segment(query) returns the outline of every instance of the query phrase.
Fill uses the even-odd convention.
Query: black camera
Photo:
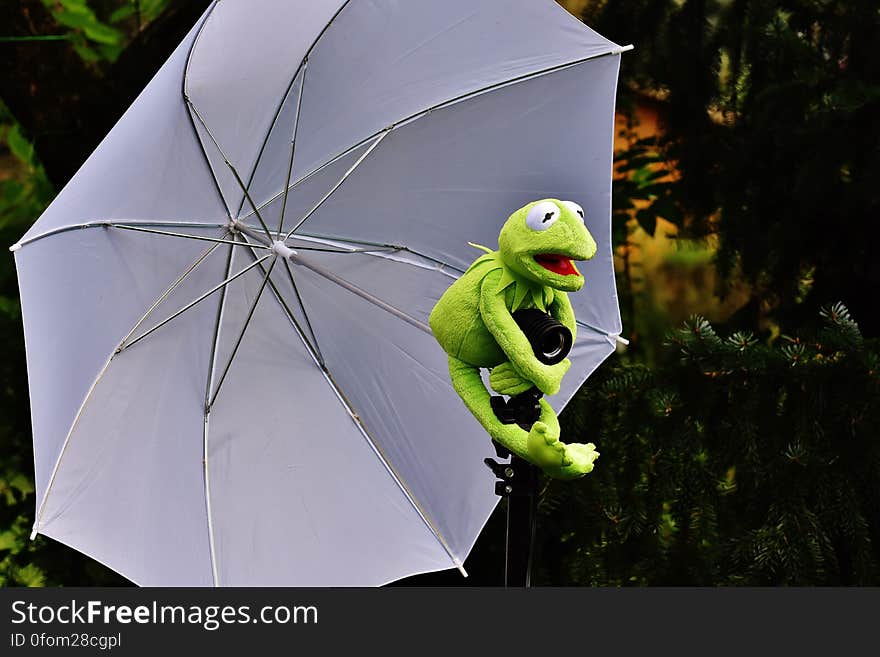
[[[514,312],[512,316],[528,340],[537,359],[544,364],[551,365],[561,362],[569,353],[573,342],[572,335],[569,329],[547,313],[536,309],[524,309]],[[517,424],[527,432],[540,416],[540,401],[542,394],[536,387],[505,400],[502,396],[493,396],[490,400],[493,411],[503,424]]]
[[[516,311],[511,315],[528,340],[537,359],[547,365],[553,365],[559,363],[567,356],[571,349],[573,341],[571,331],[565,326],[549,314],[537,309],[525,309]]]

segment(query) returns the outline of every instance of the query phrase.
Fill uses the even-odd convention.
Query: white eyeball
[[[575,213],[580,217],[581,221],[584,221],[585,217],[582,207],[575,203],[571,201],[563,201],[562,203],[570,210]]]
[[[533,230],[538,231],[543,231],[548,229],[559,219],[561,212],[559,208],[555,203],[549,201],[545,201],[537,204],[530,209],[527,215],[526,220],[527,225]]]

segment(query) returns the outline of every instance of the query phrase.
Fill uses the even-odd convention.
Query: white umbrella
[[[92,556],[140,585],[375,585],[432,569],[460,568],[497,500],[483,458],[493,453],[489,440],[450,387],[444,353],[426,330],[427,316],[442,292],[477,255],[467,241],[492,245],[507,214],[529,201],[550,196],[582,204],[600,253],[582,268],[588,286],[571,298],[582,325],[562,391],[551,400],[558,411],[609,352],[620,330],[610,243],[610,187],[615,84],[621,48],[594,33],[550,0],[225,0],[212,6],[86,163],[16,246],[31,396],[38,507],[34,529]]]

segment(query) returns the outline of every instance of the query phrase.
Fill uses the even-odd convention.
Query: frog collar
[[[484,251],[487,253],[474,261],[467,271],[469,271],[478,267],[484,268],[486,273],[498,269],[502,271],[496,294],[505,294],[506,290],[512,286],[514,290],[513,304],[509,311],[513,312],[526,306],[530,299],[532,306],[547,313],[547,307],[553,302],[554,292],[552,288],[544,286],[539,283],[529,280],[513,271],[510,267],[503,262],[499,251],[494,251],[485,246],[468,242],[470,246]]]

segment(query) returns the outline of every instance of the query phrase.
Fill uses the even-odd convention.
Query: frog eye
[[[575,203],[571,201],[563,201],[562,204],[571,211],[579,216],[582,222],[584,221],[585,217],[582,207]]]
[[[530,209],[527,215],[526,220],[527,225],[533,230],[538,231],[543,231],[548,229],[559,219],[561,212],[559,208],[555,203],[548,201],[544,201],[538,203]]]

